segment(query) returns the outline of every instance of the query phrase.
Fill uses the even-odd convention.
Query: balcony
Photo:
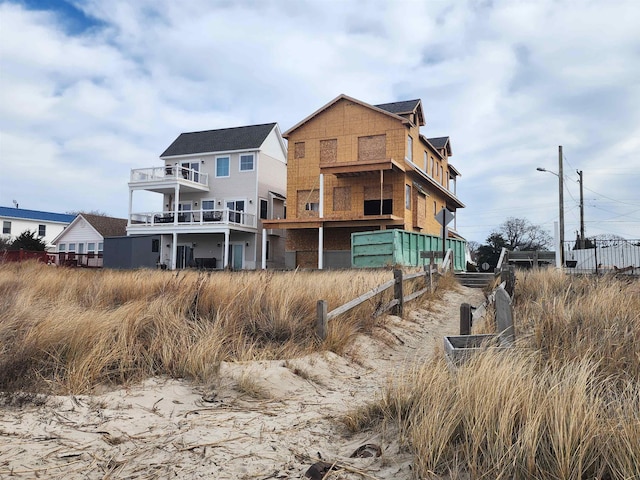
[[[403,166],[392,158],[350,162],[320,162],[320,171],[324,174],[332,174],[338,177],[370,175],[379,173],[380,171],[389,170],[406,171]]]
[[[189,233],[208,233],[222,231],[228,229],[251,231],[256,228],[256,215],[240,211],[226,209],[222,209],[179,211],[169,211],[132,213],[130,217],[130,224],[127,228],[128,232],[133,234],[154,233],[170,233],[174,231]]]
[[[142,189],[159,193],[172,193],[178,184],[182,192],[205,192],[209,190],[208,183],[208,174],[191,168],[175,165],[171,166],[156,167],[137,169],[132,169],[130,176],[129,187],[133,189]]]

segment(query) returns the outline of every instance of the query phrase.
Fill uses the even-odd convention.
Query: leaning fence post
[[[328,326],[327,313],[327,302],[324,300],[318,300],[317,305],[317,315],[316,330],[318,337],[322,340],[326,339]]]
[[[501,267],[500,277],[500,281],[505,283],[505,289],[510,296],[512,296],[515,289],[515,266],[509,265],[505,265]]]
[[[394,285],[394,298],[398,302],[393,308],[393,314],[402,317],[403,315],[403,277],[402,270],[398,269],[394,269],[393,272],[395,282]]]
[[[495,296],[496,324],[499,339],[502,346],[513,346],[515,339],[515,332],[513,322],[513,317],[509,294],[502,288],[497,288]]]
[[[471,305],[467,303],[462,303],[460,306],[460,335],[470,335],[472,322],[472,312]]]

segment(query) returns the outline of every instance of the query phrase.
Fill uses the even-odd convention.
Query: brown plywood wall
[[[386,158],[386,134],[381,135],[375,135],[358,137],[358,161],[367,161],[378,160]]]

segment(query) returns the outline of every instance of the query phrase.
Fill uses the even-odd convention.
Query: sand
[[[0,409],[0,478],[93,479],[299,479],[316,461],[337,462],[342,468],[326,477],[334,479],[412,479],[412,457],[399,443],[395,432],[381,431],[350,434],[339,419],[348,411],[375,398],[392,378],[397,378],[418,362],[427,360],[442,343],[442,336],[458,333],[460,303],[467,302],[478,306],[484,299],[481,291],[460,287],[458,291],[446,293],[444,299],[427,308],[413,310],[405,320],[391,316],[373,337],[361,336],[347,354],[339,356],[330,352],[318,353],[294,360],[227,363],[221,365],[219,379],[214,385],[206,387],[175,379],[153,378],[132,387],[89,396],[51,396],[44,405],[5,406]],[[379,445],[382,455],[365,458],[349,458],[357,448],[366,444]]]

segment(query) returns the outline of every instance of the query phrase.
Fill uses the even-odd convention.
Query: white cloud
[[[125,217],[128,203],[126,189],[130,168],[149,167],[180,132],[275,121],[285,130],[342,92],[373,104],[411,98],[422,98],[427,121],[425,136],[451,135],[454,154],[452,162],[462,173],[457,192],[467,207],[459,213],[458,228],[468,238],[480,241],[509,215],[522,216],[551,228],[557,213],[557,179],[534,169],[539,166],[557,171],[557,145],[564,145],[571,176],[576,168],[585,170],[585,185],[598,193],[587,209],[588,230],[608,227],[598,221],[618,215],[628,223],[616,224],[627,236],[640,238],[640,213],[632,213],[638,199],[640,118],[640,37],[636,34],[640,5],[634,1],[591,2],[585,1],[461,2],[391,2],[273,1],[255,2],[79,0],[75,3],[92,21],[89,28],[71,31],[59,12],[36,12],[11,1],[0,2],[0,162],[0,204],[7,205],[15,197],[27,208],[60,211],[91,209]],[[567,235],[576,227],[575,200],[566,195]],[[567,190],[577,198],[575,182]],[[625,199],[631,206],[604,198]]]

